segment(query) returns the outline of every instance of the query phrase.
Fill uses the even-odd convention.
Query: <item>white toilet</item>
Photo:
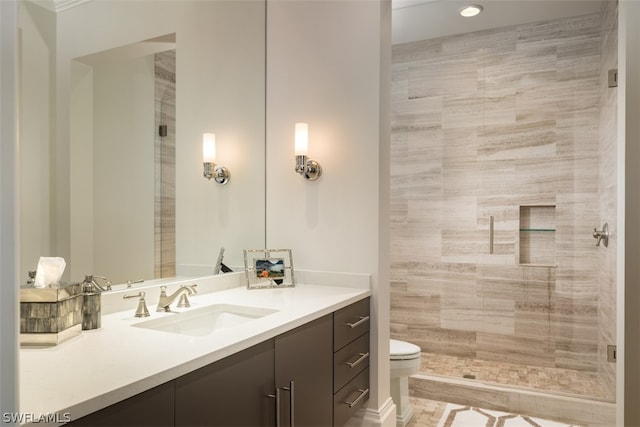
[[[391,396],[397,408],[397,427],[405,427],[411,419],[413,415],[413,408],[409,402],[408,377],[413,374],[419,372],[420,364],[421,350],[419,346],[407,342],[391,339],[390,342],[390,382]]]

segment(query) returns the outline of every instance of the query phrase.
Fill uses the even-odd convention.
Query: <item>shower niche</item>
[[[519,211],[519,247],[518,261],[520,265],[555,266],[556,214],[556,209],[555,205],[538,205],[534,206],[520,206]]]

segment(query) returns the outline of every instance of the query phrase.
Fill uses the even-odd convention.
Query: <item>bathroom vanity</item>
[[[173,426],[202,425],[230,425],[281,426],[296,425],[341,426],[367,401],[369,390],[369,290],[324,286],[300,285],[294,288],[261,290],[248,290],[240,287],[192,297],[190,307],[182,313],[156,313],[151,305],[152,316],[145,319],[134,318],[132,309],[103,316],[103,329],[86,333],[57,347],[46,349],[21,349],[22,410],[34,413],[69,413],[72,426],[142,425]],[[178,333],[138,326],[147,319],[176,319],[192,310],[202,310],[216,304],[253,306],[272,311],[247,323],[210,332]],[[64,375],[39,364],[73,364],[69,357],[80,364]],[[58,390],[51,390],[63,376],[69,380],[58,383]],[[45,377],[36,382],[37,375]]]

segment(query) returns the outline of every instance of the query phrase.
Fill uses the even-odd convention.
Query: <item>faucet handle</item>
[[[128,280],[125,283],[127,288],[131,288],[132,286],[132,284],[143,283],[144,281],[144,279],[139,279],[134,281]]]
[[[190,307],[190,303],[188,299],[188,295],[192,295],[197,293],[196,286],[197,288],[197,284],[193,284],[189,285],[181,285],[180,288],[183,288],[187,290],[187,293],[181,293],[177,307],[181,307],[182,308],[186,307]]]
[[[179,286],[182,288],[186,288],[188,291],[190,296],[191,295],[198,293],[196,288],[197,286],[197,284],[193,283],[195,284],[187,285],[183,285]]]
[[[180,296],[179,301],[177,305],[177,307],[183,308],[190,307],[190,304],[186,293],[182,293]]]
[[[123,295],[123,299],[126,299],[138,297],[140,298],[138,304],[134,317],[146,317],[151,316],[146,305],[145,296],[145,292],[141,292],[134,294]]]

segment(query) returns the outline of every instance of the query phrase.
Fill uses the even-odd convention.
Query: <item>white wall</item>
[[[154,184],[155,180],[154,161],[155,109],[155,64],[153,55],[147,55],[140,58],[110,62],[94,66],[93,78],[94,84],[93,96],[94,106],[93,158],[91,160],[94,188],[92,200],[94,220],[93,227],[93,245],[94,251],[93,270],[95,274],[108,276],[115,283],[154,277],[154,251],[148,249],[154,247]]]
[[[1,1],[0,6],[0,84],[0,410],[1,414],[18,412],[18,316],[18,252],[20,248],[18,238],[19,223],[18,210],[18,156],[17,133],[17,34],[17,3],[13,1]]]
[[[292,248],[294,268],[372,274],[373,303],[371,393],[369,404],[370,418],[388,422],[394,409],[389,401],[388,354],[389,327],[388,240],[389,135],[390,47],[390,3],[385,1],[275,1],[267,2],[267,247]],[[318,181],[308,182],[294,172],[294,124],[299,121],[309,123],[309,157],[321,163],[323,174]]]
[[[67,269],[69,276],[78,279],[82,279],[84,275],[92,273],[99,274],[94,268],[94,205],[93,201],[94,185],[94,170],[93,166],[94,148],[93,140],[94,96],[93,67],[74,61],[71,66],[70,121],[70,162],[73,166],[70,171],[70,193],[75,195],[76,200],[84,200],[84,203],[76,203],[74,207],[70,212],[70,223],[74,225],[70,230],[70,242],[83,242],[73,246],[83,248],[73,252],[73,263],[70,263]]]
[[[185,144],[177,158],[178,166],[191,166],[195,173],[178,181],[187,194],[179,193],[179,228],[192,227],[193,232],[177,242],[180,250],[202,256],[199,261],[209,261],[204,250],[211,245],[214,233],[241,240],[256,234],[252,226],[239,231],[235,224],[252,224],[250,217],[263,219],[262,200],[239,197],[230,187],[217,188],[201,178],[200,134],[213,130],[218,137],[220,162],[230,167],[233,181],[252,187],[267,165],[267,246],[293,248],[295,268],[372,274],[373,299],[371,394],[367,417],[370,424],[395,425],[395,408],[389,397],[389,310],[388,249],[390,41],[391,10],[389,1],[273,1],[268,4],[267,153],[247,141],[260,141],[263,129],[245,117],[256,117],[265,104],[253,96],[264,92],[254,76],[263,72],[259,66],[238,68],[237,60],[260,59],[263,47],[248,43],[244,47],[215,54],[220,38],[215,36],[215,28],[234,26],[230,20],[217,20],[209,7],[229,7],[227,2],[193,2],[191,10],[177,15],[168,2],[156,2],[152,16],[137,2],[118,2],[116,10],[105,9],[106,2],[92,2],[60,13],[59,54],[56,108],[58,112],[57,155],[52,161],[60,166],[55,175],[57,198],[53,228],[58,232],[56,247],[62,254],[71,253],[70,242],[63,239],[69,235],[71,200],[68,195],[69,179],[68,79],[70,59],[117,45],[122,45],[171,32],[177,32],[178,118],[178,144]],[[324,173],[318,182],[308,182],[293,172],[293,128],[295,121],[307,121],[310,126],[310,155],[322,164]],[[235,24],[238,38],[253,38],[265,27]],[[84,37],[61,29],[75,20],[94,30]],[[234,8],[246,21],[254,11],[237,9],[238,4],[249,8],[252,2],[233,2]],[[220,103],[218,91],[235,94],[236,102]],[[230,86],[231,77],[245,79],[243,86]],[[249,246],[262,247],[262,236]],[[235,114],[240,106],[245,107],[242,115]]]
[[[177,33],[177,150],[176,155],[177,183],[176,257],[178,264],[214,264],[221,246],[226,246],[226,264],[242,265],[242,248],[264,246],[264,1],[183,1],[157,2],[137,1],[117,2],[93,1],[59,12],[57,16],[57,37],[51,83],[41,80],[46,87],[39,94],[54,93],[53,105],[36,114],[39,119],[55,111],[54,133],[51,138],[31,139],[38,144],[45,164],[51,167],[51,174],[37,168],[38,175],[27,175],[37,201],[51,206],[49,214],[40,209],[29,210],[30,214],[46,219],[26,237],[29,258],[45,255],[65,256],[71,276],[65,279],[80,280],[89,268],[73,265],[87,258],[90,224],[86,197],[76,179],[87,175],[87,166],[72,153],[72,145],[81,141],[83,135],[72,134],[70,127],[70,89],[76,82],[71,81],[72,59],[170,33]],[[223,187],[203,178],[201,146],[203,132],[215,132],[218,140],[218,162],[231,170],[231,182]],[[118,162],[110,165],[114,170],[125,166]],[[43,173],[45,185],[34,180]],[[110,271],[94,271],[109,276]],[[153,254],[153,244],[147,252]]]
[[[149,250],[154,244],[154,134],[155,127],[154,116],[155,82],[154,57],[152,53],[138,57],[96,61],[89,66],[72,60],[71,69],[70,118],[70,189],[74,202],[71,212],[71,240],[73,250],[69,276],[79,281],[87,274],[105,275],[115,283],[154,277],[154,251]]]
[[[39,257],[51,255],[52,249],[50,231],[51,200],[50,196],[51,182],[50,146],[46,142],[51,139],[54,126],[51,110],[55,98],[51,90],[52,73],[55,62],[55,16],[53,12],[23,1],[19,2],[20,52],[19,86],[20,102],[20,179],[21,183],[20,198],[22,224],[20,231],[20,241],[29,243],[21,245],[20,283],[26,283],[28,270],[35,270]]]

